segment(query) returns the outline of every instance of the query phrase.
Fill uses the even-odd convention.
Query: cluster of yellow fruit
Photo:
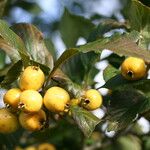
[[[43,143],[35,146],[29,146],[25,148],[22,148],[18,146],[14,149],[17,150],[56,150],[55,146],[53,144],[47,143]]]
[[[65,111],[68,106],[72,105],[76,105],[80,104],[80,105],[88,110],[94,110],[100,107],[102,103],[102,97],[100,93],[96,90],[95,89],[91,89],[87,90],[81,98],[77,99],[71,99],[69,93],[64,89],[60,87],[56,86],[49,88],[46,92],[43,98],[39,92],[38,92],[42,87],[44,83],[45,79],[45,76],[43,72],[39,67],[35,66],[27,66],[29,67],[25,68],[20,77],[19,82],[19,87],[21,88],[13,88],[7,91],[4,96],[3,100],[7,107],[5,108],[0,109],[0,133],[10,133],[16,130],[19,126],[20,125],[25,129],[31,131],[35,131],[39,130],[43,128],[46,121],[46,114],[43,109],[41,108],[45,106],[49,111],[56,113],[60,113]],[[17,115],[20,117],[15,116],[17,111]]]

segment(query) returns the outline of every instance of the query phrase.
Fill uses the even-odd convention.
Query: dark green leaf
[[[121,74],[119,74],[113,77],[108,80],[107,81],[102,87],[104,88],[113,89],[117,88],[117,87],[121,86],[130,82],[135,82],[133,81],[129,81],[124,78]]]
[[[131,124],[136,117],[138,113],[140,113],[141,110],[143,106],[142,106],[147,100],[146,96],[141,92],[135,89],[131,88],[123,88],[116,90],[112,92],[110,99],[110,103],[108,107],[108,117],[109,123],[108,130],[119,130],[123,129]]]
[[[108,65],[105,69],[103,73],[103,77],[105,81],[106,82],[112,78],[120,73],[120,71],[114,67],[110,65]]]
[[[110,19],[105,19],[104,21],[100,23],[96,29],[91,33],[88,39],[89,42],[94,41],[99,38],[102,38],[104,34],[110,31],[110,30],[117,29],[121,29],[119,28],[125,29],[127,28],[128,30],[129,27],[127,23],[124,23],[120,22]]]
[[[47,48],[50,52],[52,55],[54,60],[56,60],[57,54],[55,47],[51,39],[49,38],[45,39],[44,38],[45,44]]]
[[[3,15],[4,9],[7,2],[7,0],[1,0],[0,3],[0,17],[4,16]]]
[[[33,2],[23,1],[18,1],[15,6],[16,6],[20,7],[29,12],[37,15],[38,14],[42,11],[42,10],[37,3]]]
[[[59,68],[61,64],[65,62],[65,61],[78,53],[78,50],[76,49],[69,49],[65,51],[56,62],[53,69],[50,74],[48,79],[50,80],[53,75],[58,68]]]
[[[39,66],[41,68],[45,75],[48,75],[50,71],[50,68],[49,67],[45,65],[32,60],[30,62],[31,65]]]
[[[5,63],[5,53],[4,52],[0,50],[0,69],[2,69],[4,67]]]
[[[5,77],[4,79],[0,84],[1,87],[4,87],[11,84],[12,83],[16,80],[17,80],[22,70],[23,64],[22,66],[22,61],[19,61],[13,65],[8,71],[8,72]]]
[[[88,37],[90,32],[93,30],[94,26],[95,25],[91,23],[90,20],[83,18],[84,17],[74,15],[70,13],[66,8],[65,10],[60,23],[60,31],[62,38],[64,42],[68,48],[71,48],[75,46],[77,41],[79,37],[82,37],[86,38]]]
[[[84,134],[84,135],[88,137],[91,136],[91,135],[94,130],[96,126],[100,121],[100,119],[99,119],[90,112],[80,107],[76,106],[72,106],[71,109],[71,113],[73,117],[73,118],[76,122],[77,124]]]
[[[21,58],[23,62],[24,66],[28,66],[29,62],[29,58],[30,59],[26,51],[25,45],[24,44],[20,37],[11,30],[6,22],[2,20],[0,20],[0,36],[4,39],[1,39],[0,49],[1,47],[9,56],[12,60],[16,60],[17,61]],[[20,56],[18,54],[19,52]]]
[[[150,136],[144,136],[143,139],[143,144],[144,150],[149,150],[150,148]]]
[[[150,83],[150,80],[146,79],[145,80],[141,80],[134,82],[129,82],[119,86],[113,91],[111,96],[110,99],[110,104],[108,108],[108,117],[111,121],[109,124],[109,129],[114,130],[114,129],[118,130],[123,128],[130,124],[136,116],[138,114],[142,114],[150,111],[150,91],[149,87]]]
[[[101,60],[107,60],[111,66],[112,65],[114,67],[119,69],[119,67],[120,67],[122,63],[125,58],[124,56],[120,57],[120,56],[114,53],[112,53],[112,54],[107,57],[106,57],[103,59]]]
[[[47,49],[44,42],[43,35],[34,25],[23,23],[19,23],[21,24],[17,24],[11,27],[15,32],[24,42],[27,50],[31,57],[31,59],[42,64],[44,64],[48,66],[51,70],[53,67],[53,60],[52,56],[48,50]]]
[[[74,56],[73,58],[66,61],[63,66],[63,71],[70,77],[72,81],[77,83],[80,84],[84,82],[84,86],[87,87],[85,86],[90,86],[94,84],[94,78],[98,72],[98,69],[95,68],[95,64],[99,59],[99,54],[95,54],[94,52],[90,52],[85,54],[81,53],[80,53]]]

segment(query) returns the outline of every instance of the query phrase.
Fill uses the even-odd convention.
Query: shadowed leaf
[[[76,122],[79,127],[82,131],[86,137],[90,137],[95,128],[98,123],[100,123],[100,119],[99,119],[90,112],[80,107],[76,106],[72,106],[71,109],[71,113],[73,117],[73,118]]]
[[[52,56],[45,45],[43,35],[34,25],[24,23],[20,23],[12,26],[11,29],[13,29],[15,33],[17,33],[20,38],[24,41],[26,48],[31,57],[31,59],[39,63],[47,65],[51,70],[53,67],[53,60]]]

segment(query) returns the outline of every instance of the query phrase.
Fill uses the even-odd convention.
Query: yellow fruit
[[[94,89],[89,89],[91,90],[87,90],[85,93],[84,98],[85,96],[84,100],[83,107],[87,109],[88,110],[94,110],[98,108],[102,105],[102,97],[100,93],[98,93],[100,92]]]
[[[54,86],[56,87],[52,87],[48,89],[44,96],[44,104],[47,109],[53,112],[63,112],[65,108],[66,105],[70,99],[70,97],[67,91],[62,88],[58,87]]]
[[[36,150],[38,149],[34,146],[29,146],[24,149],[25,150]]]
[[[40,144],[38,147],[38,150],[56,150],[55,146],[51,144],[47,143],[42,143],[44,144]]]
[[[42,86],[43,85],[45,80],[45,76],[43,72],[39,67],[35,66],[29,66],[26,68],[25,69],[22,74],[19,81],[20,88],[23,90],[30,90],[28,89],[35,90],[39,90]]]
[[[128,80],[136,80],[140,79],[145,76],[146,72],[146,66],[144,60],[140,59],[141,58],[131,57],[127,57],[129,58],[125,59],[121,66],[121,72],[124,77]]]
[[[19,101],[20,95],[22,91],[20,89],[16,88],[13,88],[9,90],[5,93],[3,100],[5,104],[12,107],[13,108],[17,108]]]
[[[18,107],[21,108],[26,112],[36,112],[40,110],[42,106],[43,102],[43,99],[41,95],[37,91],[31,90],[26,90],[22,92],[20,96],[20,100],[19,105]]]
[[[46,120],[46,115],[44,111],[42,110],[39,111],[35,113],[29,113],[21,112],[19,116],[19,121],[22,127],[27,130],[32,131],[37,131],[41,129],[43,128],[41,127],[43,127]]]
[[[1,108],[0,111],[0,133],[4,133],[8,134],[6,133],[11,133],[17,130],[19,126],[19,123],[17,117],[7,109],[5,108]]]
[[[69,104],[72,106],[77,105],[81,102],[80,101],[79,99],[71,99],[69,102]]]

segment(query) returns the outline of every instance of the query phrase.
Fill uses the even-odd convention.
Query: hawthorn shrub
[[[149,123],[150,117],[150,82],[148,74],[150,61],[150,8],[137,0],[132,0],[125,5],[122,13],[125,19],[123,23],[114,18],[102,18],[102,16],[94,16],[89,19],[74,14],[65,9],[59,24],[59,31],[67,49],[56,60],[56,52],[51,44],[51,41],[45,38],[40,30],[35,25],[26,23],[18,23],[11,26],[4,20],[0,18],[0,68],[0,88],[6,90],[3,100],[5,107],[0,109],[0,149],[5,150],[18,150],[22,149],[51,150],[55,149],[70,150],[84,149],[97,150],[95,149],[120,150],[150,150],[150,138],[149,133],[144,132],[138,122],[140,118],[144,117]],[[99,71],[94,64],[105,60],[109,63],[103,72],[103,77],[105,84],[97,88],[96,87],[95,77]],[[99,58],[105,48],[113,52],[110,55],[102,59]],[[87,42],[85,45],[75,46],[79,37],[84,37]],[[93,110],[100,110],[104,113],[103,117],[98,117],[94,115]],[[109,92],[103,96],[100,91],[104,88]],[[11,62],[7,65],[5,61],[6,55],[10,58]],[[4,8],[6,1],[0,1],[0,6]],[[105,132],[111,132],[115,133],[111,137]],[[94,18],[99,22],[98,26],[94,24]],[[117,31],[116,29],[123,29],[123,33]],[[111,36],[105,36],[111,31]],[[27,4],[31,2],[22,2]],[[1,14],[3,13],[3,9],[1,9]],[[8,9],[11,6],[7,5]]]

